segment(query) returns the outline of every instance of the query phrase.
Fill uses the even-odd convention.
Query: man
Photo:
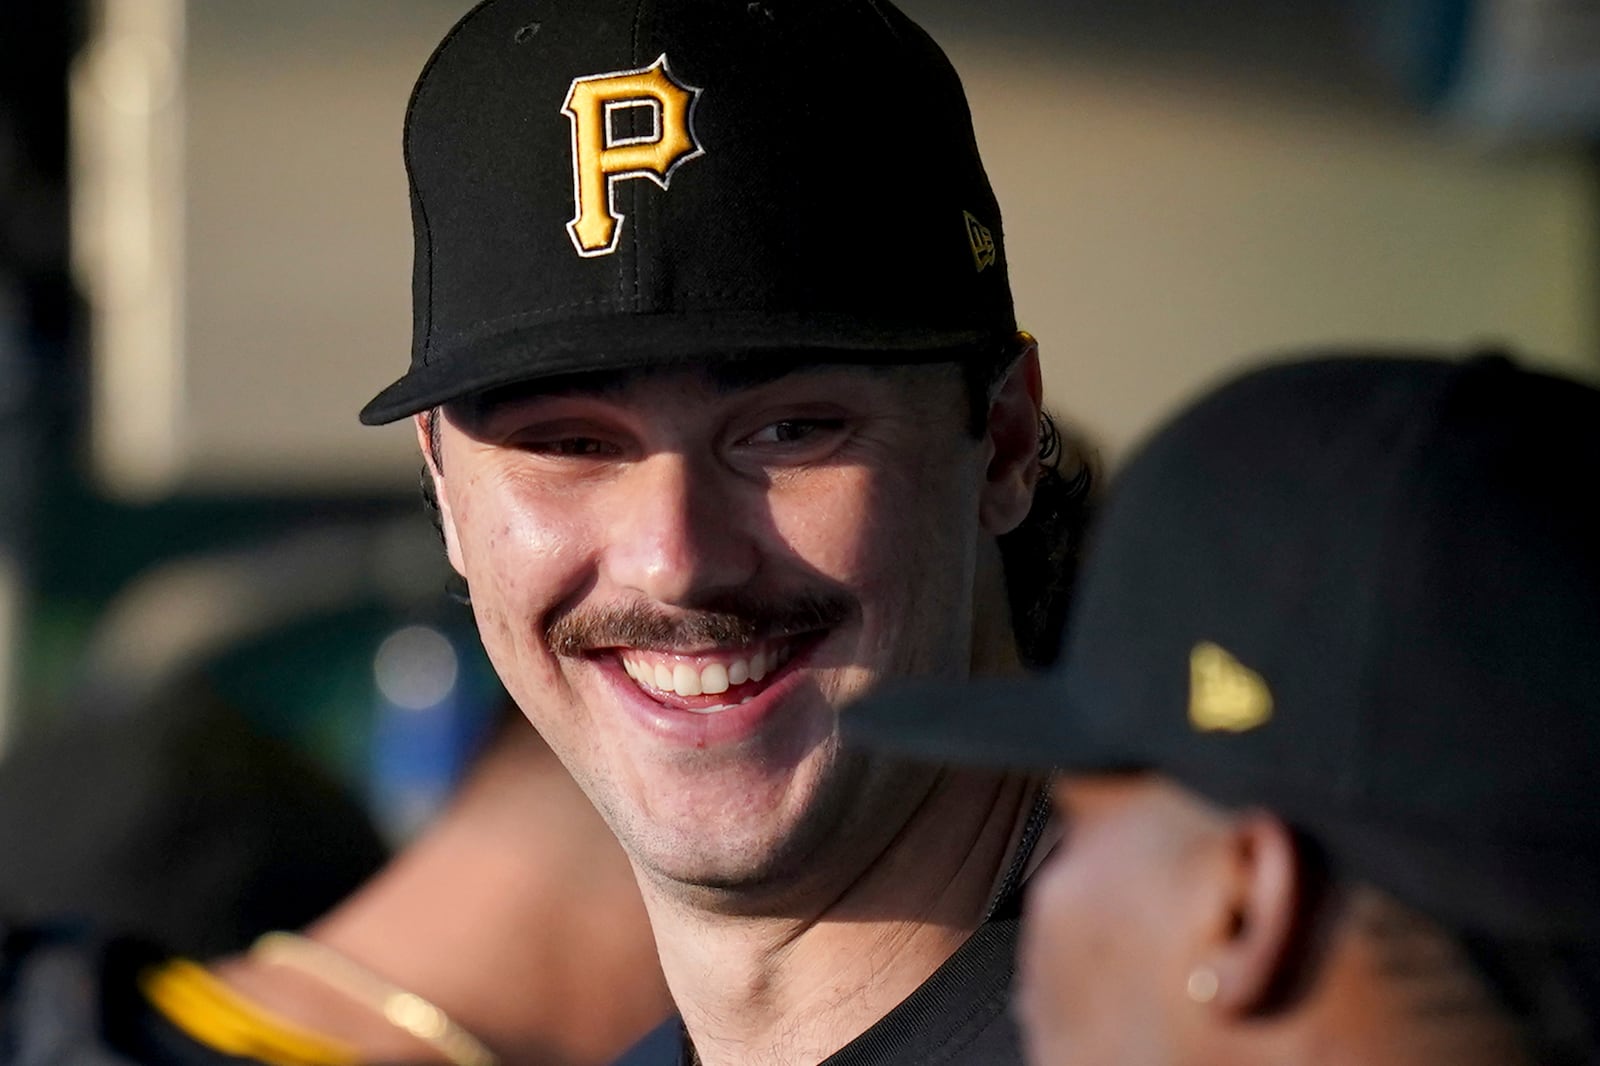
[[[1086,483],[1041,464],[1038,357],[1012,318],[998,210],[977,156],[958,80],[933,43],[894,9],[876,2],[490,2],[476,7],[441,45],[415,90],[405,135],[418,245],[414,369],[363,413],[374,422],[416,415],[450,558],[465,575],[487,646],[510,690],[628,845],[676,1002],[703,1062],[816,1062],[851,1044],[833,1062],[1013,1062],[1018,1057],[1007,1011],[1017,891],[1045,813],[1036,779],[934,774],[841,754],[832,709],[890,674],[1004,672],[1053,656]],[[537,789],[511,757],[492,761],[446,823],[301,941],[280,938],[209,973],[183,963],[144,972],[133,1060],[213,1063],[221,1050],[264,1061],[539,1061],[512,1040],[554,1013],[632,1020],[655,1004],[652,967],[606,986],[591,979],[632,956],[627,913],[608,931],[574,930],[551,875],[571,894],[621,900],[581,846],[552,853]],[[547,985],[520,963],[576,939],[584,950],[565,1011],[516,1009]],[[641,1054],[672,1062],[688,1051],[676,1020]],[[497,938],[515,966],[475,966]]]
[[[1038,778],[938,772],[841,751],[836,709],[891,676],[1013,672],[1038,649],[1060,590],[1058,537],[1033,537],[1034,559],[1000,544],[1028,519],[1074,517],[1070,485],[1046,478],[1059,500],[1036,505],[1041,417],[1037,351],[1013,320],[999,212],[978,157],[960,81],[934,42],[883,0],[488,1],[471,11],[432,57],[414,93],[405,137],[418,244],[412,369],[362,412],[369,423],[415,417],[451,562],[466,580],[485,647],[508,689],[622,840],[645,898],[664,972],[680,1014],[629,1061],[726,1063],[1009,1062],[1017,1058],[1006,1008],[1016,894],[1044,816]]]
[[[1086,567],[1060,675],[1046,683],[898,694],[846,712],[847,732],[877,748],[976,765],[1061,768],[1054,795],[1068,834],[1030,890],[1023,954],[1025,1020],[1032,1063],[1413,1064],[1596,1063],[1600,1057],[1600,800],[1593,783],[1600,755],[1600,516],[1585,488],[1600,483],[1600,392],[1518,369],[1499,357],[1457,364],[1421,359],[1323,360],[1256,371],[1202,400],[1161,431],[1120,476]]]

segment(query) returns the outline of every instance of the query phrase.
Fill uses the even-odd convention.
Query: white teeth
[[[684,663],[678,663],[675,667],[673,673],[672,689],[680,696],[686,697],[700,695],[702,690],[699,673],[692,667]]]
[[[699,686],[702,693],[712,695],[723,693],[730,687],[729,670],[720,664],[714,663],[705,667],[701,672],[699,680]]]
[[[746,659],[735,659],[728,663],[714,662],[698,670],[687,662],[665,663],[651,663],[622,658],[621,663],[628,676],[640,684],[684,697],[719,694],[748,682],[759,682],[788,662],[793,652],[789,646],[759,650]],[[709,713],[721,708],[700,709]]]

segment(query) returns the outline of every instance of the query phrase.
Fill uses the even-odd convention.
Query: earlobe
[[[1238,817],[1228,831],[1228,836],[1226,912],[1218,915],[1209,945],[1190,973],[1190,998],[1237,1016],[1248,1016],[1264,1008],[1289,967],[1301,903],[1302,887],[1294,835],[1278,817],[1266,812],[1249,812]]]
[[[432,489],[430,501],[436,509],[439,529],[445,544],[447,557],[453,569],[464,578],[466,576],[448,492],[441,468],[439,439],[437,435],[442,432],[434,420],[444,417],[439,409],[414,415],[414,422],[424,463],[424,475]]]
[[[1039,428],[1042,411],[1042,381],[1037,344],[1027,333],[1019,333],[1016,342],[1024,348],[998,387],[989,405],[986,438],[989,457],[980,509],[980,520],[985,531],[997,536],[1015,529],[1028,515],[1038,477]]]

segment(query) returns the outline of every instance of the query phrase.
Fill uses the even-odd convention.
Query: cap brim
[[[1065,704],[1061,687],[1047,678],[959,682],[925,680],[894,683],[842,712],[841,729],[847,743],[917,761],[987,768],[1091,771],[1128,769],[1143,762],[1124,747],[1092,735]]]
[[[977,329],[941,329],[890,323],[869,323],[850,316],[821,314],[787,315],[696,312],[671,314],[614,316],[589,322],[565,322],[558,327],[534,325],[461,341],[439,352],[380,392],[361,412],[360,419],[366,425],[385,424],[485,390],[573,374],[687,365],[709,360],[770,358],[781,353],[802,354],[820,362],[904,364],[947,361],[997,337],[996,332]]]
[[[1096,735],[1071,708],[1059,682],[1044,678],[958,682],[927,680],[893,683],[843,712],[840,727],[847,743],[918,762],[992,769],[1077,773],[1152,769],[1224,808],[1265,808],[1303,829],[1326,849],[1336,870],[1375,886],[1450,927],[1504,937],[1574,940],[1600,936],[1600,908],[1595,905],[1595,886],[1600,883],[1600,848],[1575,849],[1567,842],[1517,844],[1483,838],[1454,825],[1406,826],[1391,815],[1349,808],[1349,798],[1297,792],[1292,780],[1189,760],[1170,752],[1136,751]]]

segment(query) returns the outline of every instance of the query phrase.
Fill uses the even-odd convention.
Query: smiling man
[[[890,677],[1012,673],[1054,647],[1084,489],[1042,461],[1038,352],[1013,321],[999,210],[979,159],[959,78],[928,35],[882,0],[488,0],[455,27],[424,70],[408,112],[406,144],[417,244],[412,369],[362,412],[369,423],[414,417],[449,557],[466,581],[484,643],[507,688],[600,810],[633,862],[680,1017],[644,1042],[631,1063],[1010,1063],[1018,1054],[1007,1010],[1017,899],[1046,816],[1037,777],[943,771],[841,750],[838,709]]]

